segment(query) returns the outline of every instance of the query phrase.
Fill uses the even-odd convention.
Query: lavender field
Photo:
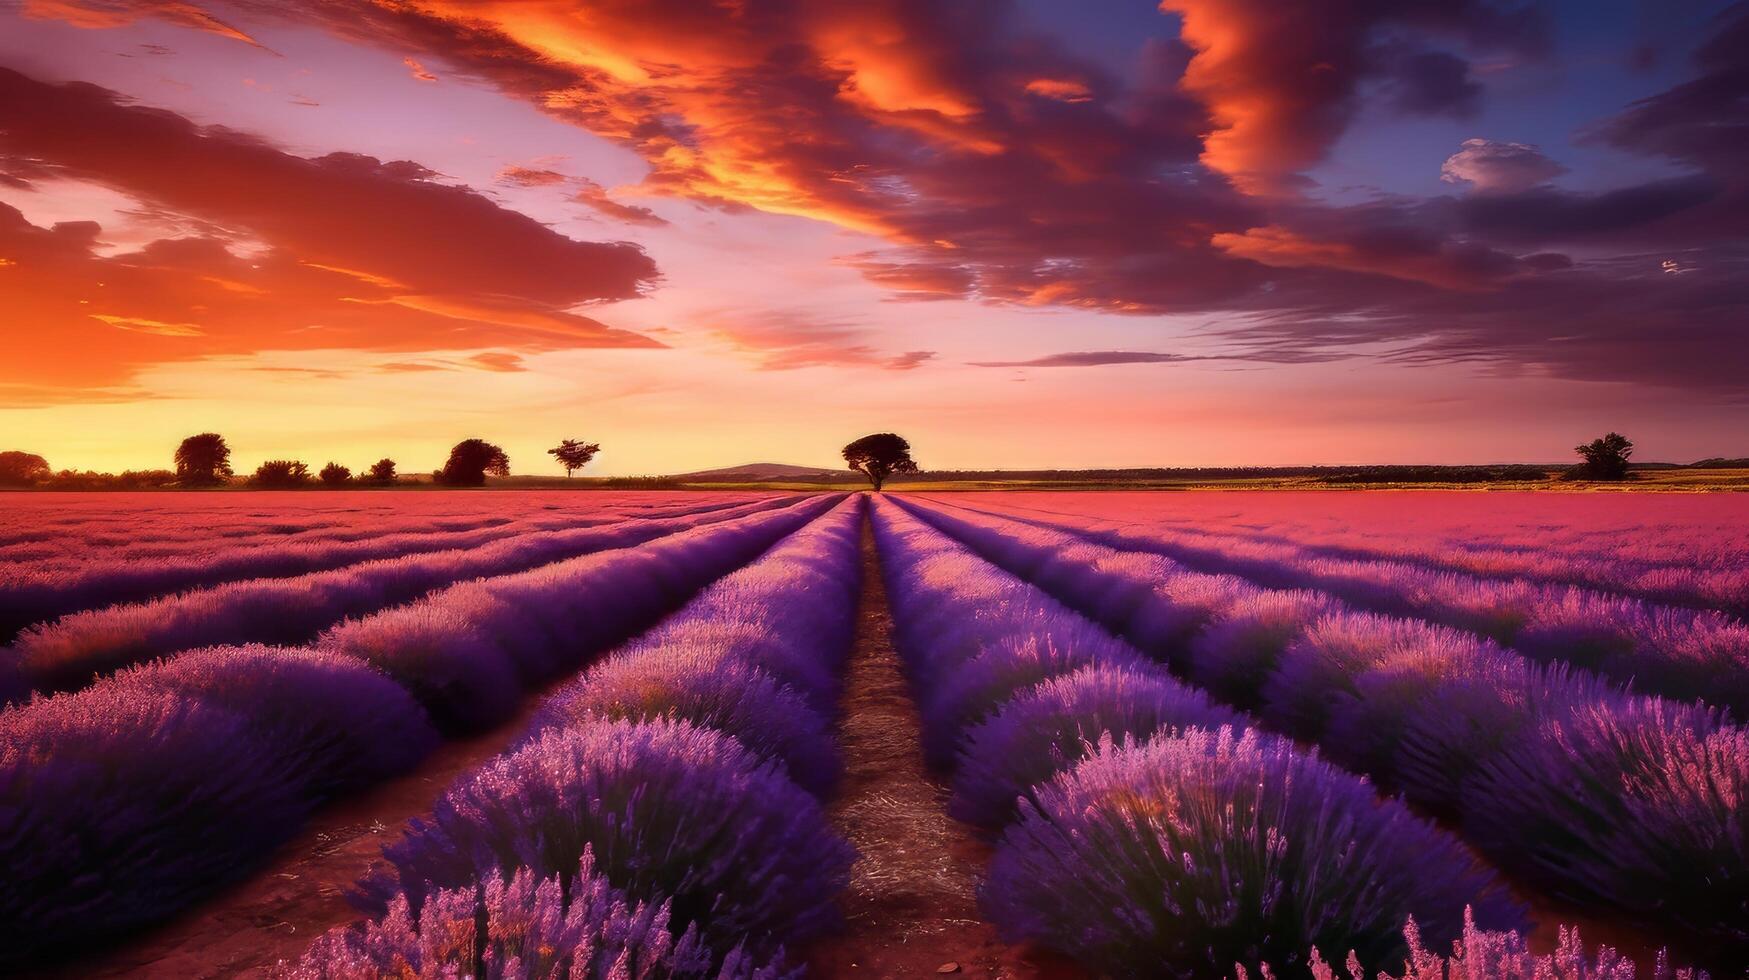
[[[1749,609],[1749,501],[1734,495],[1387,493],[835,493],[502,491],[485,493],[29,495],[0,515],[0,973],[64,977],[675,977],[906,976],[1566,980],[1744,976],[1749,959]]]

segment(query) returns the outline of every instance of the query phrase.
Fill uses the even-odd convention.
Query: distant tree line
[[[1023,480],[1056,483],[1207,481],[1308,478],[1324,484],[1475,484],[1543,481],[1556,474],[1553,467],[1520,464],[1147,468],[1115,468],[1070,470],[920,470],[905,439],[893,433],[876,433],[851,442],[842,451],[849,470],[841,481],[865,480],[878,491],[890,480],[925,479],[936,481]],[[42,455],[20,451],[0,452],[0,487],[77,490],[221,487],[237,484],[229,445],[221,434],[206,432],[183,439],[172,456],[173,470],[128,471],[117,474],[52,469]],[[355,475],[348,466],[330,460],[316,473],[303,460],[277,459],[265,461],[241,484],[266,489],[393,487],[401,483],[396,461],[385,457]],[[477,487],[511,474],[511,460],[503,448],[481,438],[468,438],[453,446],[443,466],[431,472],[431,482],[444,487]],[[1557,474],[1563,480],[1616,481],[1634,478],[1633,469],[1663,464],[1632,464],[1633,443],[1617,432],[1574,447],[1581,462]],[[565,439],[548,451],[569,478],[596,458],[601,446],[578,439]],[[600,483],[606,487],[661,489],[685,485],[673,477],[616,477]],[[1749,468],[1749,459],[1710,458],[1681,468]],[[689,476],[683,483],[747,483],[745,475]],[[841,482],[824,476],[821,482]]]
[[[43,456],[21,451],[0,452],[0,487],[72,490],[120,490],[178,488],[212,488],[239,485],[262,489],[343,488],[393,487],[402,483],[395,459],[383,457],[355,476],[350,467],[331,460],[313,474],[307,462],[289,459],[271,459],[260,464],[253,473],[239,481],[231,462],[232,450],[222,434],[207,432],[184,438],[171,456],[174,469],[113,473],[54,471]],[[482,439],[469,438],[453,446],[444,465],[432,473],[432,482],[443,486],[476,487],[485,485],[488,477],[509,477],[511,461],[503,448]],[[600,445],[568,438],[549,451],[569,476],[586,466],[600,450]]]

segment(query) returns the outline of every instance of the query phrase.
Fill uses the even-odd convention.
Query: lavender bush
[[[1371,975],[1372,980],[1637,980],[1635,963],[1609,946],[1599,946],[1594,953],[1587,953],[1577,927],[1560,926],[1558,944],[1551,954],[1534,954],[1522,934],[1516,930],[1490,931],[1478,928],[1470,911],[1466,910],[1463,934],[1451,943],[1449,955],[1443,955],[1425,946],[1418,925],[1412,918],[1403,929],[1408,953],[1399,974],[1384,970]],[[1340,969],[1329,964],[1315,948],[1308,963],[1313,980],[1368,980],[1369,973],[1352,952]],[[1659,950],[1648,980],[1709,980],[1707,972],[1689,968],[1673,969],[1666,951]],[[1235,971],[1236,980],[1248,980],[1248,973],[1241,964]],[[1265,980],[1273,974],[1263,969]]]
[[[1552,894],[1570,900],[1605,904],[1642,920],[1667,923],[1719,955],[1718,964],[1738,969],[1749,966],[1749,809],[1749,732],[1724,724],[1712,710],[1642,698],[1615,705],[1589,705],[1542,721],[1538,732],[1485,763],[1467,787],[1466,828],[1486,851],[1513,857],[1515,865]]]
[[[959,665],[923,696],[925,757],[938,769],[950,768],[967,729],[995,712],[1014,697],[1051,678],[1066,675],[1093,664],[1116,667],[1139,666],[1144,662],[1133,650],[1089,622],[1064,611],[1048,610],[1036,618],[1015,623],[1027,632],[995,631],[983,645],[983,653]]]
[[[713,646],[709,623],[703,623],[689,642],[669,643],[616,655],[547,700],[531,726],[531,739],[550,728],[576,725],[592,719],[680,719],[730,735],[758,756],[779,762],[793,782],[819,797],[831,792],[839,767],[829,724],[799,694],[743,661],[723,657]]]
[[[1046,681],[1009,702],[967,733],[954,781],[955,794],[948,810],[955,818],[996,829],[1015,819],[1020,798],[1083,760],[1103,737],[1143,739],[1162,729],[1215,728],[1225,725],[1243,726],[1240,715],[1210,702],[1206,696],[1148,668],[1096,665]]]
[[[329,652],[254,646],[197,650],[123,672],[109,681],[129,691],[156,691],[184,695],[233,711],[246,718],[253,733],[297,776],[304,795],[315,799],[346,792],[407,771],[435,747],[439,739],[424,711],[405,689],[363,662]]]
[[[291,835],[305,812],[297,774],[288,771],[276,747],[261,741],[247,716],[184,694],[110,684],[0,712],[0,857],[7,871],[0,878],[0,964],[29,962],[72,946],[85,948],[168,915],[214,883],[238,878],[263,852]]]
[[[478,884],[434,892],[415,912],[404,895],[395,897],[381,920],[333,929],[314,943],[297,964],[276,971],[280,980],[375,980],[388,976],[419,977],[467,976],[490,980],[589,980],[615,978],[630,980],[775,980],[792,975],[777,962],[759,965],[738,947],[719,956],[702,942],[695,927],[677,937],[670,929],[670,908],[666,901],[634,902],[595,870],[592,852],[586,848],[579,865],[570,875],[540,878],[525,867],[515,870],[507,883],[501,872],[491,872]]]
[[[380,877],[368,889],[383,902],[398,889],[406,892],[416,909],[434,889],[460,887],[493,870],[527,867],[540,876],[569,871],[591,847],[601,873],[636,899],[670,898],[675,928],[698,924],[706,941],[716,946],[743,942],[759,950],[815,937],[836,923],[833,897],[845,884],[855,851],[829,828],[820,805],[781,773],[727,736],[680,721],[600,721],[552,731],[481,768],[452,787],[437,803],[430,821],[414,821],[405,840],[386,850],[398,881]]]
[[[1383,964],[1404,953],[1401,924],[1411,914],[1436,938],[1458,937],[1465,907],[1474,904],[1489,927],[1517,928],[1524,914],[1456,842],[1396,803],[1378,800],[1369,786],[1294,750],[1290,742],[1256,733],[1192,731],[1126,746],[1108,742],[1078,767],[1040,788],[1002,839],[981,895],[983,907],[1009,939],[1039,941],[1116,976],[1207,977],[1241,964],[1271,963],[1291,976],[1309,975],[1308,949],[1353,949],[1363,964]]]

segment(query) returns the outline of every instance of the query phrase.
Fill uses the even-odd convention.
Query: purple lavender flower
[[[109,683],[74,694],[57,696],[0,712],[0,862],[0,963],[29,961],[76,943],[88,946],[168,915],[211,886],[246,873],[260,854],[289,836],[306,813],[297,774],[290,772],[276,747],[259,739],[248,716],[186,695]]]
[[[1266,591],[1239,598],[1191,643],[1186,670],[1192,679],[1221,701],[1249,709],[1258,705],[1263,686],[1289,642],[1307,627],[1339,608],[1333,600],[1324,594],[1302,591]]]
[[[950,815],[986,827],[1000,827],[1016,817],[1019,798],[1084,759],[1103,737],[1143,739],[1160,730],[1244,724],[1234,712],[1211,703],[1206,696],[1171,679],[1160,669],[1096,665],[1042,683],[1010,701],[968,732],[956,772]]]
[[[838,761],[829,725],[795,690],[779,684],[765,672],[724,655],[715,644],[711,622],[703,621],[682,641],[671,632],[654,648],[635,647],[600,664],[546,701],[530,728],[530,739],[547,729],[574,725],[592,719],[681,719],[728,734],[762,758],[779,761],[795,783],[820,797],[829,793],[837,777]]]
[[[923,689],[924,747],[929,764],[943,770],[951,767],[967,729],[1002,708],[1009,700],[1048,679],[1069,674],[1089,665],[1140,666],[1146,662],[1129,647],[1083,618],[1063,610],[1047,611],[1028,622],[997,624],[983,646],[983,652],[946,673],[931,689]]]
[[[429,600],[383,612],[367,619],[343,624],[325,634],[319,647],[374,664],[413,694],[424,705],[440,729],[448,734],[481,730],[509,718],[522,692],[514,664],[506,653],[458,612],[440,601]]]
[[[333,929],[317,940],[296,965],[281,964],[279,980],[375,980],[387,976],[472,976],[487,980],[542,980],[612,978],[631,980],[776,980],[797,974],[782,969],[781,958],[759,965],[739,947],[719,956],[703,943],[695,926],[677,936],[670,928],[670,904],[663,900],[633,901],[596,871],[592,852],[586,847],[578,867],[569,874],[540,878],[528,868],[516,868],[507,883],[500,871],[490,871],[479,883],[435,891],[414,911],[405,895],[395,896],[382,919]]]
[[[362,661],[325,651],[252,646],[212,648],[192,651],[117,674],[111,682],[135,691],[153,690],[186,695],[241,713],[264,745],[271,747],[291,771],[298,773],[306,795],[316,799],[360,787],[408,770],[434,748],[439,738],[421,707],[402,687]]]
[[[1585,705],[1545,720],[1515,746],[1485,762],[1467,787],[1466,829],[1484,851],[1507,859],[1558,898],[1605,904],[1644,921],[1666,923],[1718,955],[1720,967],[1749,967],[1749,766],[1749,732],[1725,723],[1717,713],[1697,705],[1679,706],[1650,698],[1633,698],[1620,703]]]
[[[844,887],[855,851],[831,830],[817,801],[728,736],[681,721],[597,721],[552,731],[460,780],[437,802],[431,821],[414,821],[406,839],[386,851],[415,909],[432,889],[459,887],[493,870],[526,866],[541,876],[570,870],[590,846],[602,874],[635,898],[670,897],[677,929],[698,923],[706,941],[716,945],[747,940],[751,949],[814,938],[837,922],[833,898]],[[381,878],[368,887],[385,902],[394,886]]]
[[[1490,927],[1519,927],[1523,913],[1454,840],[1392,801],[1381,802],[1368,784],[1298,752],[1286,739],[1193,729],[1177,737],[1158,737],[1142,744],[1107,744],[1072,771],[1039,788],[1001,840],[980,898],[986,912],[1009,939],[1038,941],[1116,976],[1220,976],[1237,964],[1268,963],[1304,976],[1308,949],[1355,950],[1363,963],[1377,966],[1403,954],[1402,922],[1411,915],[1439,940],[1459,936],[1465,906],[1475,904]]]

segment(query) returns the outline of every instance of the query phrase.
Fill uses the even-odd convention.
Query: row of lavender
[[[540,533],[524,530],[503,540],[424,553],[380,558],[331,570],[285,578],[253,578],[152,600],[75,613],[24,631],[0,656],[0,704],[27,698],[33,693],[77,690],[103,674],[156,657],[207,645],[258,643],[293,645],[307,643],[326,628],[346,618],[367,615],[464,580],[515,573],[586,554],[627,547],[708,524],[793,504],[796,498],[775,498],[721,509],[713,506],[674,518],[638,518]]]
[[[388,533],[453,533],[473,531],[540,517],[563,517],[584,505],[596,514],[613,512],[625,516],[659,516],[697,507],[701,499],[722,507],[764,496],[749,492],[675,495],[594,491],[586,494],[495,492],[488,501],[476,497],[424,494],[367,494],[373,504],[322,510],[296,506],[280,498],[244,508],[204,506],[211,497],[168,495],[173,504],[154,507],[133,497],[120,507],[106,497],[100,510],[81,509],[59,495],[49,505],[29,506],[39,498],[23,498],[12,516],[26,518],[0,531],[0,560],[88,560],[92,558],[159,557],[216,550],[238,544],[303,543],[362,540]]]
[[[337,626],[308,648],[243,647],[191,651],[122,672],[80,692],[42,699],[0,712],[0,857],[9,871],[0,880],[0,962],[30,960],[105,939],[170,914],[226,880],[234,879],[294,832],[315,805],[410,768],[444,735],[477,731],[507,720],[524,692],[561,675],[653,623],[706,586],[827,510],[836,498],[811,498],[795,505],[680,533],[644,545],[571,559],[531,571],[457,584],[410,604]]]
[[[931,762],[953,775],[953,814],[1003,834],[981,897],[986,912],[1011,939],[1040,941],[1112,975],[1218,976],[1264,963],[1303,974],[1308,950],[1353,951],[1373,969],[1406,954],[1401,929],[1410,915],[1439,941],[1459,936],[1466,906],[1476,905],[1485,924],[1508,929],[1522,924],[1522,913],[1455,842],[1396,803],[1379,802],[1368,785],[1247,726],[1246,719],[1179,683],[1126,643],[887,502],[876,507],[875,527],[894,611],[898,646],[920,704]]]
[[[1414,620],[1358,612],[1319,592],[1267,590],[1238,578],[1192,572],[1153,553],[1124,552],[1023,523],[933,505],[917,512],[982,555],[1112,629],[1225,703],[1257,711],[1266,726],[1319,746],[1329,757],[1458,826],[1476,847],[1553,897],[1662,927],[1723,967],[1738,967],[1749,942],[1749,837],[1741,806],[1749,790],[1749,735],[1713,709],[1639,696],[1580,671],[1537,663],[1474,636]]]
[[[459,532],[399,532],[392,526],[365,540],[349,541],[269,543],[243,542],[172,558],[114,560],[98,557],[62,568],[38,562],[17,562],[0,565],[0,639],[10,638],[26,626],[77,611],[160,596],[183,590],[254,578],[287,578],[378,559],[398,559],[419,553],[468,549],[524,535],[595,526],[625,519],[625,513],[610,507],[604,511],[585,514],[537,515],[506,524]],[[713,509],[723,504],[712,502],[685,509]]]
[[[1596,514],[1594,498],[1489,495],[1485,516],[1454,522],[1449,514],[1468,514],[1462,498],[1367,498],[1369,507],[1359,526],[1333,519],[1329,494],[1310,506],[1301,494],[1252,496],[1224,511],[1204,501],[1181,505],[1121,496],[1117,500],[1055,498],[1024,508],[1032,519],[1093,529],[1157,536],[1237,554],[1253,549],[1266,561],[1289,553],[1299,559],[1397,563],[1489,579],[1519,579],[1546,584],[1571,585],[1662,603],[1716,609],[1738,615],[1749,613],[1749,539],[1745,538],[1742,506],[1732,500],[1703,499],[1709,518],[1676,519],[1667,502],[1634,495],[1631,513]],[[972,506],[1019,511],[985,495],[973,495]],[[1578,505],[1551,509],[1550,499]],[[1688,507],[1701,507],[1687,496]]]
[[[1295,546],[1246,541],[1207,531],[1117,528],[1060,517],[1047,520],[1028,518],[1026,522],[1126,549],[1153,552],[1200,571],[1233,575],[1276,589],[1316,589],[1354,606],[1393,616],[1422,619],[1486,637],[1538,660],[1567,663],[1677,699],[1699,699],[1749,715],[1749,624],[1721,611],[1661,606],[1628,596],[1520,579],[1492,579],[1405,563],[1319,557]]]
[[[854,499],[794,534],[550,697],[515,748],[458,781],[388,854],[394,869],[365,884],[377,918],[326,934],[285,976],[299,980],[348,980],[386,976],[576,977],[780,976],[783,947],[819,936],[835,923],[834,898],[844,885],[855,852],[827,826],[818,798],[831,791],[839,770],[829,724],[854,621],[862,500]]]

